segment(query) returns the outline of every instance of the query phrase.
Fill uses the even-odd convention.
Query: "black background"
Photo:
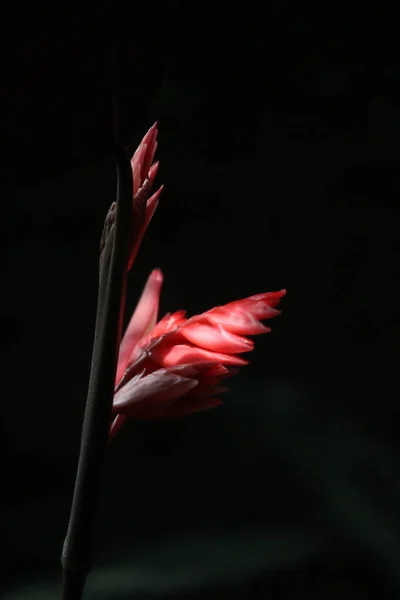
[[[54,598],[59,592],[59,559],[73,487],[90,361],[96,302],[98,248],[104,217],[115,195],[115,170],[110,150],[112,137],[112,52],[116,52],[121,126],[125,141],[134,147],[151,124],[159,120],[159,181],[166,187],[130,277],[127,313],[131,313],[150,269],[160,267],[165,275],[160,313],[185,308],[192,314],[250,294],[287,287],[282,316],[272,322],[273,333],[257,339],[250,366],[236,379],[222,409],[170,423],[134,423],[123,432],[110,449],[96,543],[95,568],[87,589],[88,597],[287,598],[396,597],[400,590],[400,506],[398,425],[399,207],[400,69],[394,16],[371,12],[298,6],[169,1],[123,4],[92,10],[68,4],[15,3],[2,19],[2,153],[3,205],[2,336],[5,348],[1,432],[3,468],[1,561],[5,598]]]

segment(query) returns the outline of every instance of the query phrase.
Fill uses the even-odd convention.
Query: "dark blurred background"
[[[400,64],[396,21],[377,12],[288,4],[274,5],[168,1],[117,3],[94,11],[68,3],[15,2],[2,17],[2,159],[3,201],[2,337],[5,348],[0,440],[2,465],[0,565],[2,594],[6,600],[59,598],[61,550],[73,488],[92,346],[97,288],[98,247],[104,219],[115,194],[115,172],[112,154],[112,79],[117,80],[119,113],[125,142],[134,146],[157,118],[159,122],[159,180],[166,188],[130,277],[127,313],[131,312],[151,268],[161,267],[165,275],[161,312],[186,308],[190,314],[257,292],[288,288],[281,316],[272,322],[273,333],[257,339],[250,365],[236,378],[223,408],[170,423],[132,423],[110,447],[96,542],[95,567],[88,584],[87,598],[280,598],[396,598],[400,596],[399,384],[397,379],[399,326]]]

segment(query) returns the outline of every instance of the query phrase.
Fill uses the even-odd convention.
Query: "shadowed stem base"
[[[63,571],[62,591],[62,595],[61,600],[80,600],[83,596],[84,587],[86,582],[87,574],[85,573],[67,571]]]

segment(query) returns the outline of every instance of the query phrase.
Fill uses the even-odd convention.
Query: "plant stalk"
[[[94,529],[109,433],[117,362],[125,303],[128,246],[132,222],[132,207],[133,187],[131,167],[128,156],[122,148],[118,148],[116,152],[117,174],[117,200],[111,208],[107,217],[103,234],[99,270],[99,286],[95,332],[90,378],[83,424],[79,459],[70,517],[61,559],[63,569],[62,600],[82,600],[86,580],[91,567]]]

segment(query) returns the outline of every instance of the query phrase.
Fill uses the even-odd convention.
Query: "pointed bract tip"
[[[153,207],[156,208],[156,202],[158,205],[158,200],[164,186],[162,184],[159,189],[149,198],[148,199],[146,203],[146,208],[149,209]],[[147,227],[149,221],[146,221],[145,227]],[[153,214],[152,212],[151,217]]]
[[[163,282],[163,274],[161,269],[159,268],[154,268],[150,276],[157,282]]]
[[[155,161],[151,166],[148,173],[148,178],[150,181],[150,183],[153,183],[159,167],[159,161]]]

